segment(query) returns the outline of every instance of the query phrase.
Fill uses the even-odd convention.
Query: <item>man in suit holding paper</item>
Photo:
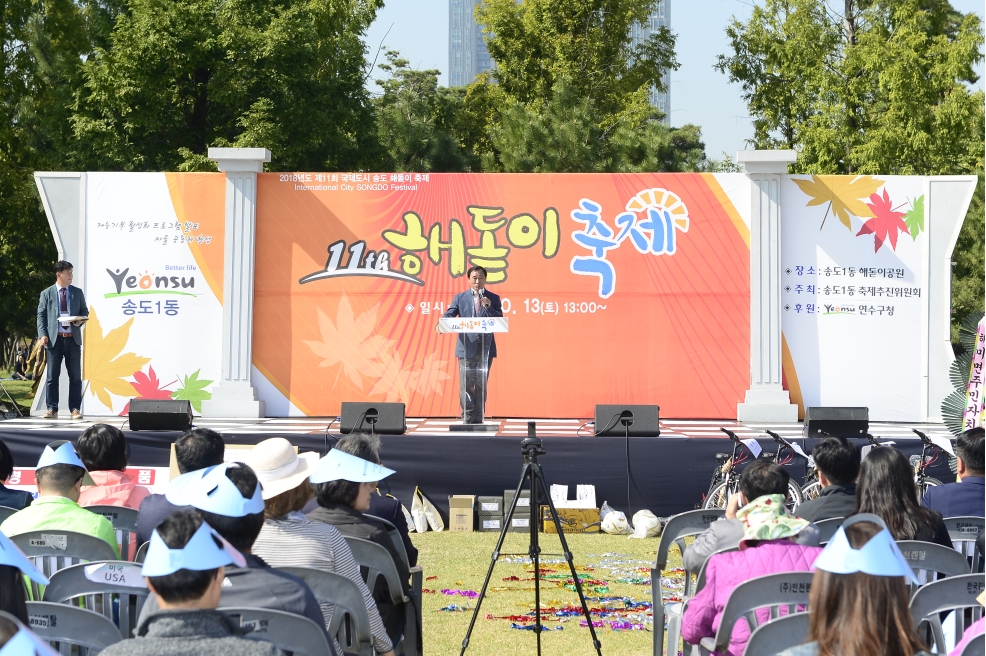
[[[73,265],[66,261],[58,261],[54,268],[56,283],[41,293],[37,315],[37,327],[39,342],[47,348],[47,376],[45,386],[47,413],[43,416],[48,419],[58,418],[59,380],[62,361],[64,360],[69,379],[69,409],[74,420],[82,420],[81,408],[82,394],[81,367],[82,326],[88,315],[88,309],[82,289],[71,285],[73,278]],[[60,317],[76,317],[72,322]]]
[[[460,405],[463,411],[463,422],[468,423],[482,423],[488,378],[493,358],[497,356],[495,336],[476,333],[459,333],[455,353],[459,361],[460,391]],[[500,297],[485,289],[487,274],[486,269],[480,266],[473,266],[466,272],[470,285],[469,289],[455,296],[443,318],[464,317],[503,317]],[[483,391],[483,404],[473,403],[478,399],[480,386]],[[485,378],[481,379],[485,359]]]

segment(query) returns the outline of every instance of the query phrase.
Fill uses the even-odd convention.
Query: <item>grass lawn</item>
[[[29,413],[33,397],[29,392],[34,381],[10,380],[6,380],[12,373],[8,370],[0,370],[0,378],[5,378],[2,382],[4,387],[21,407],[21,412],[26,414]],[[9,404],[6,394],[0,391],[0,406],[6,408]]]
[[[480,591],[499,533],[482,532],[470,533],[429,533],[412,535],[425,576],[424,589],[436,591],[424,594],[423,630],[424,648],[429,655],[459,654],[472,612],[447,612],[439,609],[453,604],[473,609],[476,600],[463,596],[442,594],[442,589]],[[591,591],[593,583],[583,583],[586,597],[626,597],[638,602],[651,600],[649,567],[654,561],[659,538],[641,539],[599,534],[566,536],[577,567],[592,567],[592,571],[579,571],[580,575],[607,583],[608,591]],[[484,600],[466,654],[536,654],[536,637],[533,631],[513,629],[509,619],[486,619],[487,614],[502,617],[528,613],[534,606],[533,581],[531,567],[501,556],[490,583],[491,589]],[[550,655],[594,654],[588,629],[579,625],[580,617],[570,617],[561,623],[554,618],[544,620],[545,626],[564,630],[542,632],[542,653]],[[635,611],[648,616],[646,630],[612,630],[608,623],[615,618],[604,618],[605,626],[596,629],[604,654],[652,654],[652,636],[649,608]],[[578,606],[577,593],[562,586],[556,578],[542,581],[542,607]],[[529,539],[527,533],[509,533],[502,552],[526,555]],[[570,574],[566,563],[557,555],[545,555],[542,568],[556,570],[545,575]],[[561,554],[561,546],[557,536],[541,533],[542,554]],[[601,603],[589,601],[590,608],[599,607]],[[511,576],[523,580],[503,581]],[[668,567],[680,567],[680,557],[677,562]],[[634,583],[616,580],[639,579]]]

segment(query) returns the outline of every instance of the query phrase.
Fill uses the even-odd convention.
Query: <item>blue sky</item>
[[[734,15],[742,20],[748,17],[752,6],[749,0],[671,0],[671,28],[678,36],[677,54],[681,67],[671,75],[671,123],[676,126],[692,123],[701,126],[708,156],[719,158],[724,151],[734,156],[752,132],[738,85],[730,84],[725,76],[712,68],[718,54],[726,53],[729,46],[723,29]],[[440,84],[447,84],[448,47],[448,0],[388,0],[366,36],[371,61],[380,45],[399,50],[416,68],[441,70]],[[962,12],[984,13],[983,0],[952,0],[952,5]],[[381,78],[380,71],[373,71],[372,79]],[[369,86],[375,93],[380,88],[371,82]],[[977,87],[984,87],[981,79]],[[979,75],[984,73],[980,64]]]

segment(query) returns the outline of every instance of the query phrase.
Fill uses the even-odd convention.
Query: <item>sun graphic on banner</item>
[[[672,255],[676,252],[676,231],[687,232],[689,228],[689,217],[686,205],[677,194],[662,188],[653,188],[639,192],[626,203],[626,211],[616,218],[616,224],[622,228],[617,240],[621,241],[628,236],[636,249],[641,253],[665,254]],[[640,212],[644,214],[643,220],[637,220]],[[648,239],[642,231],[649,233],[652,238]]]

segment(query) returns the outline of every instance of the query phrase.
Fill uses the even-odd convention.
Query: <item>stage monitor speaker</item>
[[[659,422],[659,405],[595,405],[594,432],[595,436],[613,436],[656,437],[660,435]]]
[[[805,437],[822,437],[826,433],[833,436],[852,437],[860,437],[868,432],[868,407],[808,407],[805,411],[804,429],[803,433]]]
[[[405,403],[378,403],[344,402],[341,405],[340,433],[347,434],[356,431],[399,435],[406,433],[405,408]]]
[[[134,431],[147,430],[187,431],[192,427],[193,415],[191,404],[188,400],[155,400],[135,398],[131,400],[128,415],[130,429]]]

